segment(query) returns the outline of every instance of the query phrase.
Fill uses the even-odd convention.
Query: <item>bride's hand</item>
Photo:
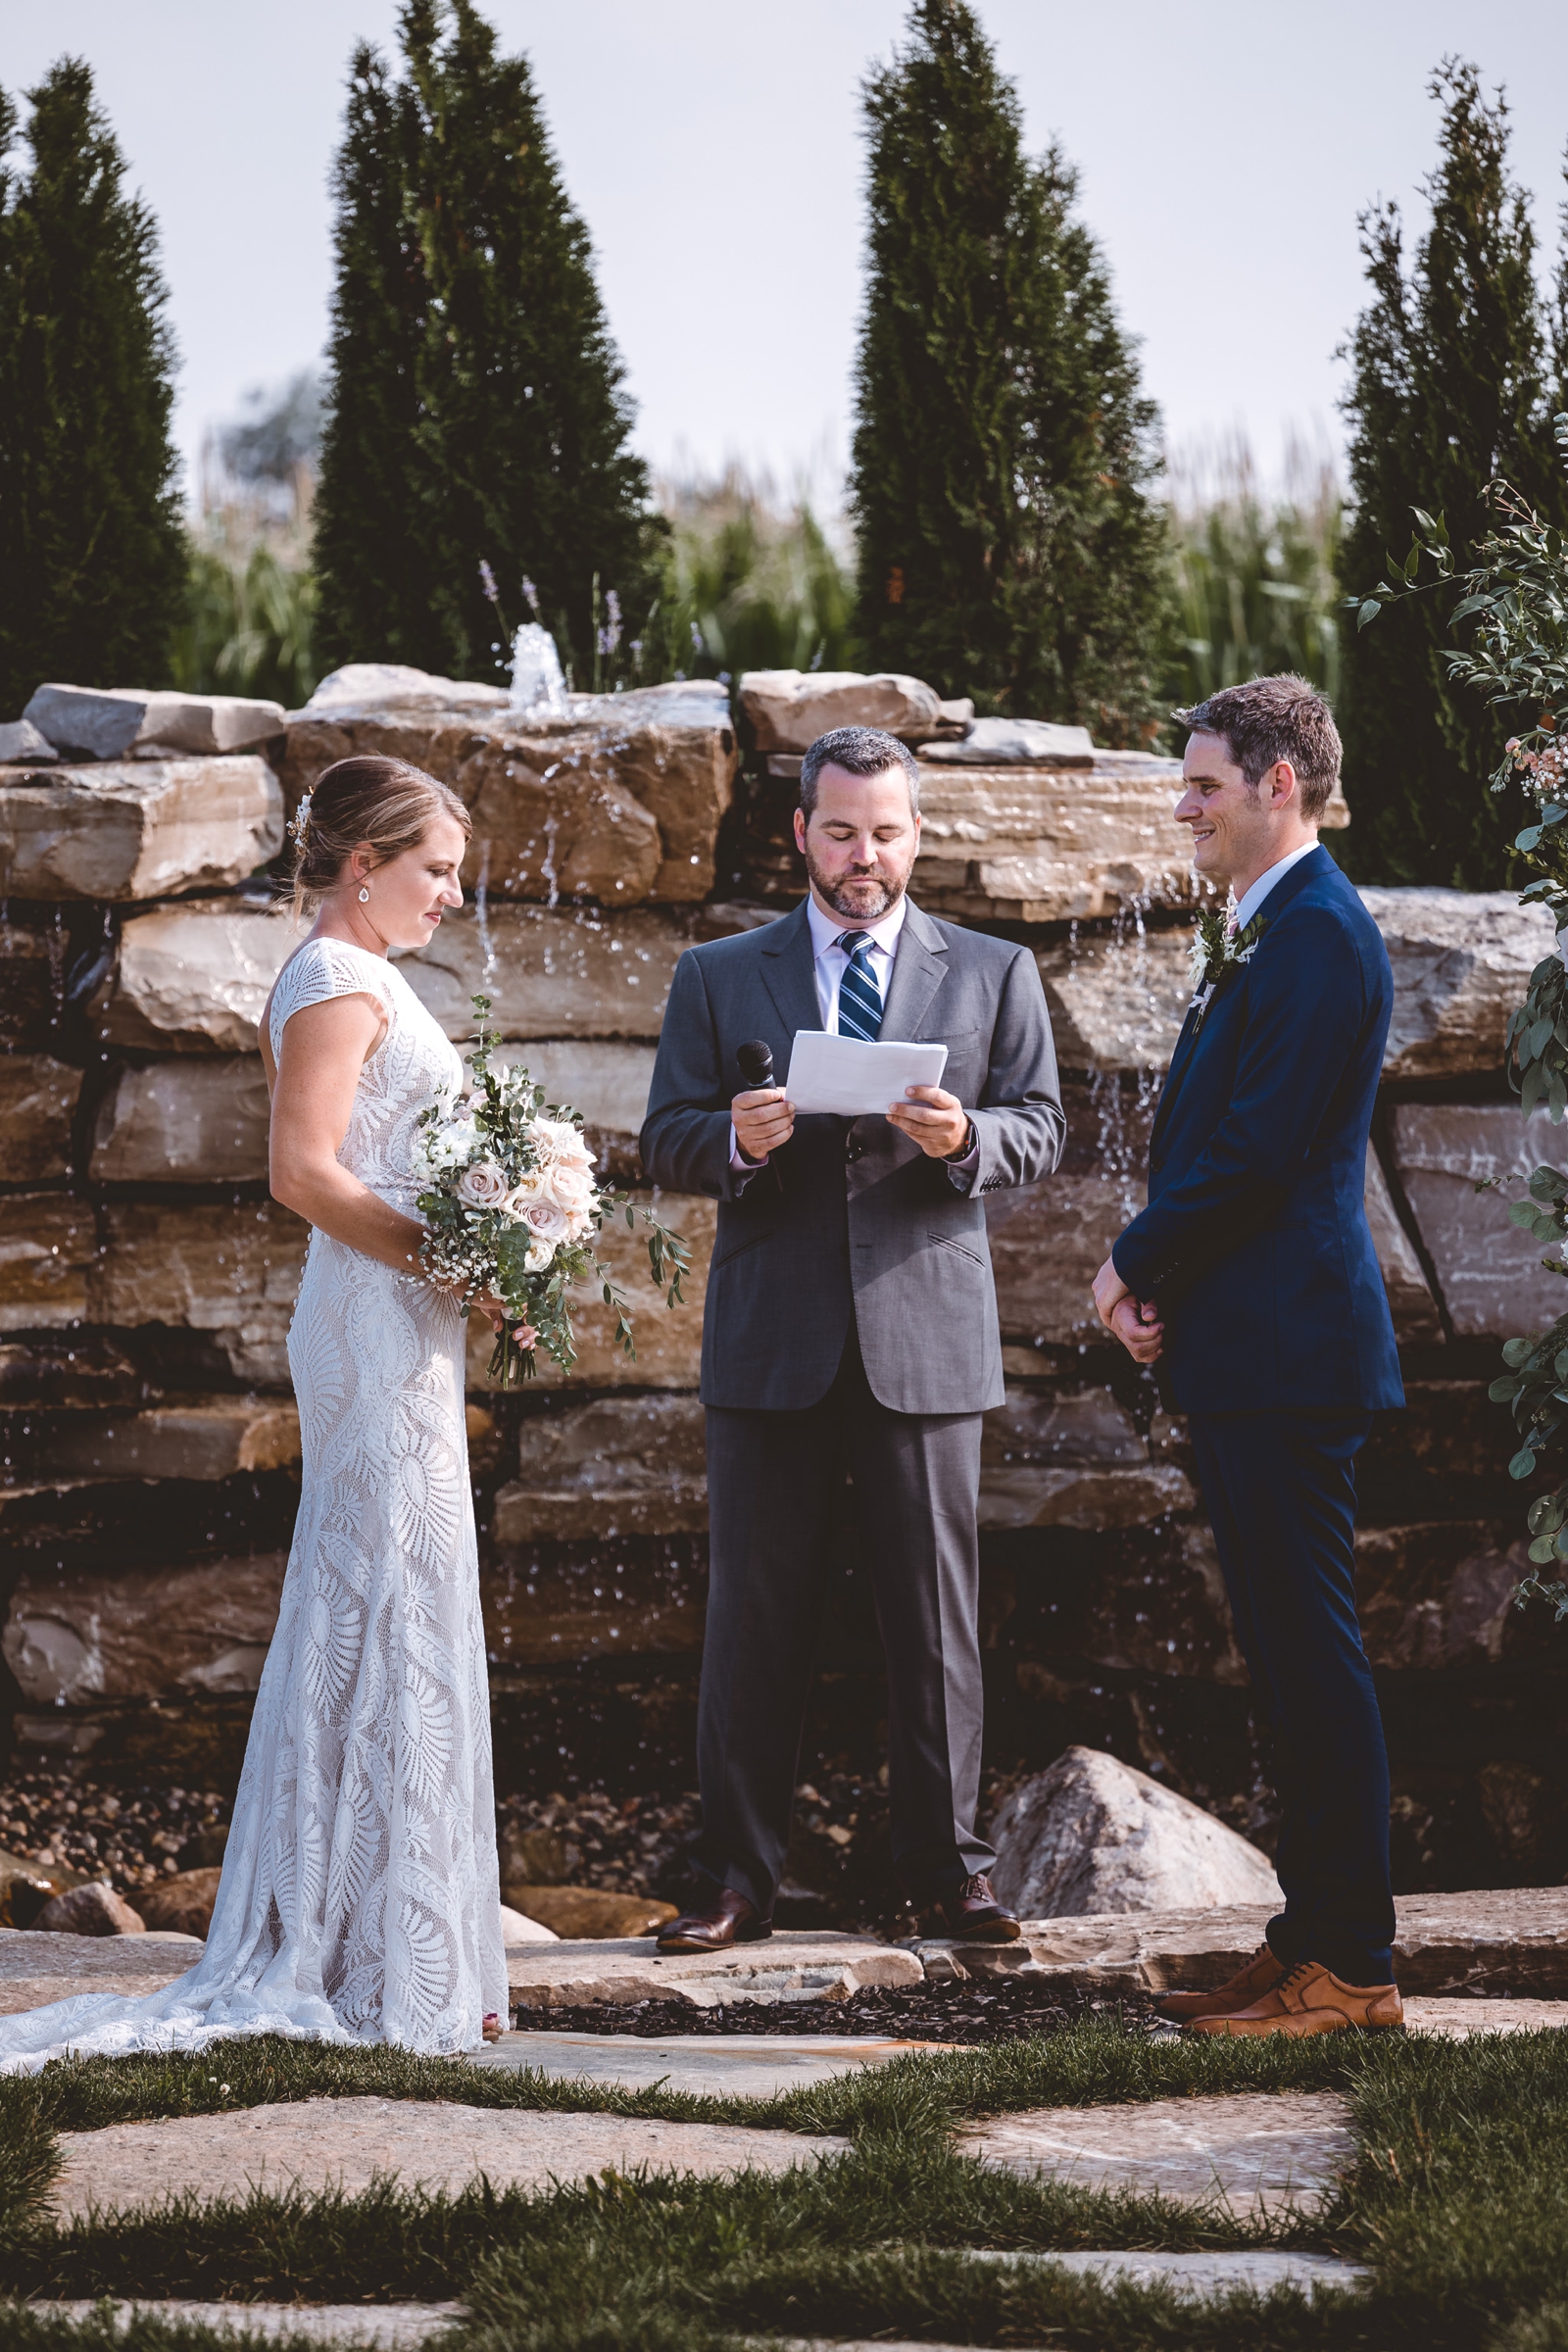
[[[489,1321],[498,1338],[511,1321],[513,1341],[523,1352],[533,1348],[537,1341],[537,1331],[525,1322],[514,1322],[502,1298],[491,1290],[476,1295],[471,1302],[471,1311],[481,1314]]]

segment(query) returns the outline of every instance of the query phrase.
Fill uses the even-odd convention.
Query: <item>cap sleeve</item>
[[[383,960],[337,941],[319,938],[307,941],[286,965],[276,983],[270,1007],[269,1032],[274,1059],[280,1054],[282,1032],[289,1018],[302,1008],[347,995],[368,995],[391,1014],[390,973]]]

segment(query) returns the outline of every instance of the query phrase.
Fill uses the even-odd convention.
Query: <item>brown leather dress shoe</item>
[[[1021,1932],[1017,1919],[999,1902],[985,1874],[972,1875],[956,1894],[942,1898],[938,1906],[950,1936],[970,1941],[1002,1942],[1017,1939]]]
[[[1201,2017],[1231,2014],[1246,2008],[1279,1984],[1288,1971],[1265,1941],[1249,1964],[1222,1986],[1210,1992],[1170,1992],[1155,1996],[1153,2004],[1158,2013],[1171,2023],[1188,2024]]]
[[[1318,1962],[1302,1961],[1286,1974],[1274,1987],[1236,2012],[1193,2019],[1185,2030],[1197,2034],[1226,2036],[1283,2034],[1298,2036],[1348,2030],[1402,2030],[1403,2014],[1399,1991],[1395,1984],[1367,1987],[1347,1985]]]
[[[710,1909],[685,1914],[665,1925],[659,1935],[656,1947],[662,1952],[712,1952],[772,1936],[772,1921],[761,1917],[752,1902],[736,1890],[724,1888]]]

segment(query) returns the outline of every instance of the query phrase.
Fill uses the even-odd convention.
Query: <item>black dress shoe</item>
[[[734,1889],[724,1888],[710,1909],[688,1913],[666,1924],[658,1936],[657,1948],[662,1952],[711,1952],[771,1937],[772,1920],[762,1918],[753,1903]]]
[[[971,1876],[956,1893],[942,1898],[938,1906],[949,1936],[957,1940],[1000,1942],[1017,1940],[1021,1932],[1018,1920],[999,1902],[984,1873]]]

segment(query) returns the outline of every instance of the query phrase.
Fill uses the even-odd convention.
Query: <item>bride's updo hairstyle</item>
[[[301,801],[289,830],[294,839],[293,910],[296,921],[313,918],[322,900],[340,881],[345,863],[358,847],[368,843],[377,866],[417,846],[435,819],[449,816],[471,838],[471,820],[461,800],[450,788],[409,762],[387,757],[361,755],[342,760],[327,767]]]

